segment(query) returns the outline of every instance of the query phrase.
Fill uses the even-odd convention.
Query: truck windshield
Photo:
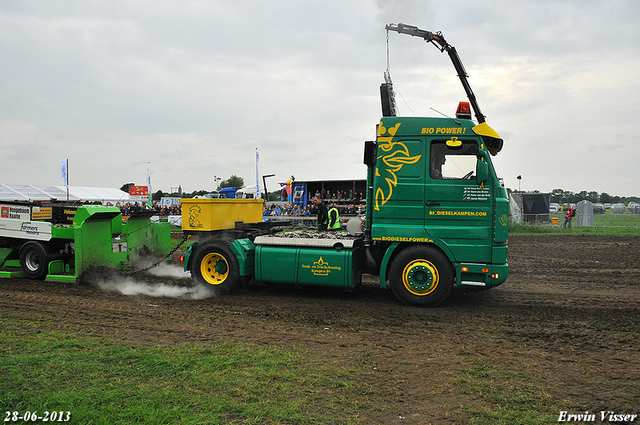
[[[432,141],[430,153],[431,157],[430,166],[430,176],[434,179],[469,179],[474,178],[474,173],[476,169],[478,146],[476,142],[471,140],[461,141],[461,145],[456,147],[448,146],[445,140]]]

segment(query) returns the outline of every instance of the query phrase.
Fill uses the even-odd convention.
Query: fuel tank
[[[335,237],[331,232],[327,232],[328,237],[322,237],[323,232],[307,232],[304,237],[295,236],[283,237],[281,233],[277,236],[260,236],[255,239],[255,279],[260,282],[271,283],[283,283],[299,285],[338,287],[348,290],[353,289],[360,285],[365,256],[359,239],[351,237],[347,235]]]

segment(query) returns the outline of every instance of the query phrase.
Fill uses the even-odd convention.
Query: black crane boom
[[[389,24],[385,27],[387,31],[391,30],[400,33],[422,38],[427,42],[434,44],[441,52],[447,51],[474,111],[475,116],[479,124],[485,123],[485,117],[482,113],[479,106],[474,93],[469,84],[468,80],[468,76],[457,52],[454,46],[450,45],[444,38],[441,32],[434,33],[430,31],[422,30],[414,26],[398,23],[400,24]]]

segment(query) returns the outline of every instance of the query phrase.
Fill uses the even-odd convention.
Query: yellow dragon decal
[[[393,188],[397,186],[397,178],[396,173],[400,171],[405,164],[415,164],[423,155],[411,156],[406,145],[400,142],[393,142],[393,139],[401,123],[397,123],[395,126],[388,129],[384,127],[381,121],[379,126],[378,139],[378,146],[383,153],[377,159],[381,158],[386,167],[381,170],[388,175],[383,179],[387,182],[388,188],[387,195],[380,184],[375,193],[375,210],[378,211],[391,197],[393,193]],[[381,177],[380,169],[376,168],[376,176]],[[388,132],[389,136],[382,136]]]

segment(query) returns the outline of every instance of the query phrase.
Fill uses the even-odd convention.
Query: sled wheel
[[[404,304],[430,307],[438,305],[448,297],[453,287],[453,272],[450,262],[444,254],[432,246],[411,246],[400,252],[393,261],[389,270],[390,285],[393,293]]]
[[[45,278],[48,270],[48,258],[47,251],[43,245],[37,242],[27,242],[22,247],[20,251],[20,261],[21,269],[28,278],[41,280]]]
[[[195,283],[205,288],[212,293],[216,295],[223,295],[232,292],[240,281],[238,260],[228,246],[215,242],[206,242],[197,247],[191,269],[193,279]]]

